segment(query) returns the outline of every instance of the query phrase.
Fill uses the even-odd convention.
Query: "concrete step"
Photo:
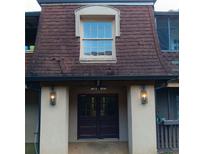
[[[69,154],[128,154],[128,143],[126,142],[113,142],[109,141],[107,142],[99,141],[97,142],[83,142],[73,143],[69,143]]]

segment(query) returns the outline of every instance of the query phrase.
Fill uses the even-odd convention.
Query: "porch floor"
[[[128,154],[128,143],[126,142],[118,142],[108,141],[104,142],[102,141],[98,141],[96,142],[87,142],[69,143],[69,154]]]

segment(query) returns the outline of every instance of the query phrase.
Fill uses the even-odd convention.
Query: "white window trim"
[[[35,45],[32,51],[31,49],[25,50],[25,53],[34,53],[35,47]]]
[[[116,63],[116,55],[115,38],[115,21],[112,21],[112,39],[110,39],[108,40],[112,40],[112,55],[104,56],[100,55],[102,56],[88,56],[84,55],[83,44],[83,37],[80,37],[80,62],[85,63],[111,63],[109,62],[114,63]],[[89,20],[81,20],[80,25],[80,36],[83,36],[83,22],[86,21],[91,21]],[[93,21],[105,21],[107,20],[102,20],[98,19],[100,20],[90,20]],[[108,19],[107,21],[109,21]],[[107,40],[106,38],[105,40]]]
[[[117,61],[116,57],[116,53],[115,38],[118,36],[120,36],[120,11],[117,9],[110,6],[85,6],[75,10],[75,33],[76,37],[80,37],[80,55],[79,59],[81,63],[116,63]],[[112,55],[108,56],[85,56],[83,51],[82,40],[83,33],[82,26],[83,28],[81,17],[83,17],[84,16],[101,16],[114,17],[112,24],[112,34],[113,38],[112,47]],[[98,21],[100,21],[99,19]]]
[[[26,50],[25,53],[34,53],[34,50]]]
[[[80,8],[76,10],[75,11],[75,35],[78,37],[80,37],[80,16],[87,15],[98,15],[115,16],[115,36],[120,36],[120,11],[118,9],[108,6],[85,6]]]

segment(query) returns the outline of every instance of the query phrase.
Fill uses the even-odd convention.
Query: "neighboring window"
[[[157,25],[157,30],[160,43],[160,46],[161,50],[168,51],[178,51],[179,49],[179,18],[175,16],[158,16],[156,17]]]
[[[120,36],[119,12],[119,10],[115,9],[115,8],[103,6],[87,6],[89,7],[84,7],[79,9],[75,11],[76,32],[76,36],[81,38],[80,39],[80,62],[90,62],[94,63],[99,62],[116,62],[115,40],[115,36]]]
[[[91,58],[100,57],[107,58],[111,57],[112,59],[113,51],[113,44],[114,46],[113,37],[113,25],[112,21],[86,21],[81,25],[83,25],[82,44],[81,42],[82,47],[83,57],[86,58]]]
[[[35,46],[33,45],[25,45],[25,52],[28,53],[33,53],[34,51]]]
[[[178,120],[179,118],[179,88],[164,88],[157,90],[156,95],[156,106],[157,116],[159,119],[170,120]]]
[[[179,119],[179,92],[176,96],[176,106],[177,110],[176,108],[177,112],[176,118]]]
[[[34,51],[35,46],[35,42],[36,38],[38,25],[40,13],[38,12],[27,12],[25,15],[25,52],[28,53],[33,53]]]

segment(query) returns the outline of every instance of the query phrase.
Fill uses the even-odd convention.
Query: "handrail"
[[[171,151],[178,150],[179,148],[179,122],[175,120],[176,121],[172,121],[168,120],[170,121],[163,121],[162,123],[158,124],[157,125],[157,144],[158,150],[167,150]]]
[[[162,123],[165,125],[179,125],[179,120],[164,120]]]

